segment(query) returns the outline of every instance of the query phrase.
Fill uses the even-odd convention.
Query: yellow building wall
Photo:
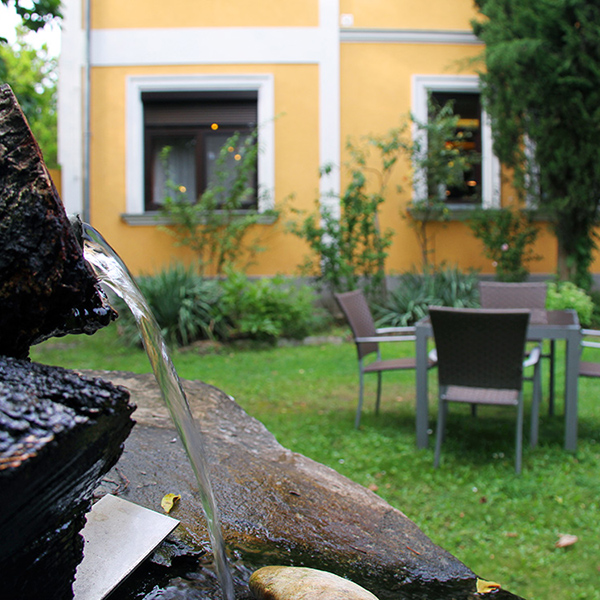
[[[95,0],[92,3],[91,15],[92,29],[143,28],[208,27],[298,27],[317,26],[319,21],[318,6],[317,0],[279,0],[275,2],[249,2],[245,0],[177,0],[175,10],[173,4],[162,0]]]
[[[175,246],[173,237],[156,225],[132,226],[122,221],[121,214],[126,213],[125,176],[125,88],[127,76],[134,75],[235,73],[272,73],[275,81],[275,157],[276,171],[275,176],[276,206],[284,206],[286,199],[293,194],[293,207],[311,211],[319,186],[318,168],[319,121],[318,108],[318,69],[316,65],[220,65],[198,68],[183,66],[176,67],[96,68],[92,70],[91,124],[93,141],[91,168],[91,222],[113,246],[134,274],[153,272],[177,259],[190,264],[194,257],[187,249]],[[254,228],[260,235],[260,243],[267,249],[258,255],[257,263],[248,270],[248,274],[271,275],[276,273],[293,274],[305,253],[304,243],[294,236],[285,234],[285,215],[274,225],[258,225]]]
[[[469,60],[481,53],[481,46],[469,45],[374,44],[345,43],[341,45],[341,105],[342,141],[348,136],[356,140],[365,135],[382,135],[406,122],[411,109],[411,78],[413,74],[428,75],[476,75]],[[411,198],[411,174],[408,164],[404,162],[398,165],[388,186],[387,200],[381,208],[381,228],[395,231],[386,266],[390,273],[399,273],[421,265],[421,248],[406,216],[406,207]],[[432,223],[429,227],[431,234],[430,259],[435,264],[447,263],[464,269],[473,268],[491,276],[495,271],[493,264],[484,254],[484,247],[464,222],[454,220],[446,223]],[[545,223],[541,223],[535,250],[540,259],[529,263],[531,273],[553,274],[556,267],[556,240]],[[370,19],[369,24],[373,27],[378,14],[385,15],[387,19],[397,18],[399,9],[394,3],[379,2],[374,5],[374,14],[365,14],[360,18]],[[502,206],[514,202],[514,191],[504,183],[501,195]],[[362,8],[367,4],[356,1],[343,3],[343,9],[352,12],[347,5]],[[468,25],[468,15],[462,14],[463,25]],[[394,14],[383,12],[386,5]],[[396,192],[397,186],[401,186],[402,193]]]
[[[133,75],[154,75],[270,73],[274,76],[275,98],[275,206],[288,209],[275,225],[259,225],[254,228],[265,248],[248,271],[252,275],[295,274],[308,251],[306,244],[286,231],[285,222],[291,218],[289,207],[312,211],[319,192],[319,65],[311,64],[205,65],[204,66],[100,67],[92,68],[92,105],[91,222],[105,235],[135,274],[154,272],[175,260],[191,263],[193,256],[187,249],[175,246],[173,237],[155,225],[129,226],[120,217],[126,211],[125,182],[125,119],[126,77]],[[411,108],[411,75],[455,75],[476,74],[470,60],[483,50],[480,45],[341,42],[340,47],[340,95],[341,135],[339,141],[343,160],[347,158],[343,150],[346,139],[384,133],[406,120]],[[114,0],[95,0],[92,4],[93,28],[214,27],[316,27],[319,23],[319,1],[299,2],[284,0],[278,3],[210,0],[181,0],[177,10],[159,0],[135,0],[125,3]],[[354,28],[470,31],[469,20],[475,16],[471,3],[463,0],[431,0],[425,4],[405,0],[340,0],[340,13],[353,15]],[[381,228],[395,231],[387,265],[390,274],[403,272],[421,264],[421,249],[405,215],[410,195],[410,172],[406,164],[400,164],[388,186],[388,199],[381,209]],[[482,246],[463,222],[432,224],[432,260],[438,264],[444,262],[465,269],[473,267],[488,275],[495,271]],[[556,240],[543,223],[535,251],[544,258],[530,264],[532,273],[554,273],[556,262]],[[504,185],[501,203],[511,203],[511,190]],[[349,181],[342,177],[342,190]],[[403,193],[394,191],[401,184]]]
[[[434,29],[447,30],[470,30],[469,20],[474,17],[474,13],[471,2],[462,0],[427,0],[427,2],[416,2],[412,0],[340,0],[340,13],[354,15],[354,28],[410,29],[430,30]]]
[[[342,137],[349,136],[355,139],[368,135],[383,135],[393,128],[408,123],[411,106],[411,78],[413,74],[473,74],[459,67],[465,60],[480,51],[480,47],[452,45],[390,44],[368,44],[348,43],[341,46],[341,109]],[[421,263],[421,249],[406,217],[406,204],[411,200],[411,174],[406,161],[396,167],[388,187],[389,200],[381,207],[381,225],[383,229],[391,228],[395,233],[389,253],[388,268],[391,272],[401,272]],[[431,257],[437,261],[459,262],[459,266],[468,266],[472,257],[477,256],[475,240],[463,240],[457,245],[455,239],[465,237],[464,224],[449,223],[444,227],[434,226],[435,235],[434,244],[435,254]],[[400,194],[395,191],[399,184],[404,191]]]
[[[62,191],[62,184],[61,173],[60,169],[48,169],[49,174],[56,189],[60,198]]]

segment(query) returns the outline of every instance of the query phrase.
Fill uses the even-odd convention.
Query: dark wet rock
[[[102,478],[118,460],[125,440],[133,425],[130,415],[134,408],[128,401],[129,395],[126,390],[102,381],[79,377],[74,372],[0,356],[0,514],[0,572],[2,576],[2,597],[24,600],[63,600],[72,597],[72,584],[77,566],[82,559],[83,539],[79,533],[85,523],[85,515],[90,508],[94,490]]]
[[[0,301],[2,308],[0,315],[0,355],[26,358],[30,346],[52,336],[59,336],[68,333],[92,333],[115,318],[116,314],[107,304],[106,298],[83,255],[42,157],[38,146],[10,87],[5,84],[0,86]]]
[[[242,556],[247,566],[284,565],[318,568],[346,577],[373,593],[381,600],[458,600],[475,599],[476,575],[456,558],[436,545],[408,518],[372,492],[340,475],[333,470],[281,446],[262,424],[249,416],[227,395],[215,388],[196,381],[184,381],[184,388],[202,433],[212,482],[220,512],[225,540],[233,555]],[[103,483],[98,493],[113,493],[160,512],[160,499],[167,493],[181,494],[181,500],[171,514],[182,523],[175,533],[180,542],[195,549],[209,545],[193,474],[152,376],[118,372],[89,372],[130,389],[132,399],[138,407],[134,416],[138,424],[127,441],[122,458]],[[493,600],[518,598],[502,590],[493,594]]]
[[[250,589],[257,600],[377,600],[376,596],[350,581],[328,572],[302,567],[266,566],[254,572],[249,581]]]

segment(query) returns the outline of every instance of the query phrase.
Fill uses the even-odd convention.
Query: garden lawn
[[[540,443],[534,450],[525,445],[522,475],[514,474],[514,411],[481,407],[475,420],[467,411],[452,406],[440,470],[433,470],[433,435],[429,450],[417,450],[415,443],[415,396],[414,371],[384,376],[381,414],[374,415],[375,377],[367,378],[362,424],[358,431],[353,428],[358,386],[356,355],[353,343],[275,348],[219,348],[203,355],[197,348],[174,352],[173,359],[181,378],[202,380],[230,394],[251,415],[262,421],[284,446],[320,462],[374,491],[413,520],[432,540],[456,556],[480,576],[493,581],[528,600],[600,600],[600,381],[581,379],[579,397],[579,445],[576,455],[563,450],[563,404],[559,393],[556,417],[549,418],[546,403],[541,410]],[[51,340],[32,349],[33,361],[79,369],[127,370],[140,373],[151,371],[144,352],[122,346],[114,325],[91,336],[73,336]],[[430,372],[431,421],[435,427],[436,404],[434,398],[435,370]],[[559,549],[555,545],[563,533],[578,536],[577,543]],[[562,356],[558,356],[558,390],[562,390]],[[531,398],[530,384],[525,384],[526,411]],[[526,444],[529,423],[525,423]]]

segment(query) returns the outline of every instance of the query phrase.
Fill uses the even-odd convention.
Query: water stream
[[[133,314],[136,321],[155,376],[167,407],[190,461],[199,485],[201,503],[206,519],[214,558],[217,577],[225,600],[235,600],[233,581],[228,564],[219,519],[218,512],[209,477],[200,432],[195,423],[186,397],[157,322],[140,290],[122,260],[98,232],[88,224],[83,223],[84,256],[92,266],[98,279],[126,302]]]

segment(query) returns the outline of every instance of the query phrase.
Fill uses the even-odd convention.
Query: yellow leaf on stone
[[[486,581],[481,579],[477,579],[477,593],[489,593],[493,591],[501,588],[500,584],[490,581]]]
[[[167,493],[162,499],[161,502],[161,506],[166,513],[168,514],[179,501],[182,496],[171,493]]]

